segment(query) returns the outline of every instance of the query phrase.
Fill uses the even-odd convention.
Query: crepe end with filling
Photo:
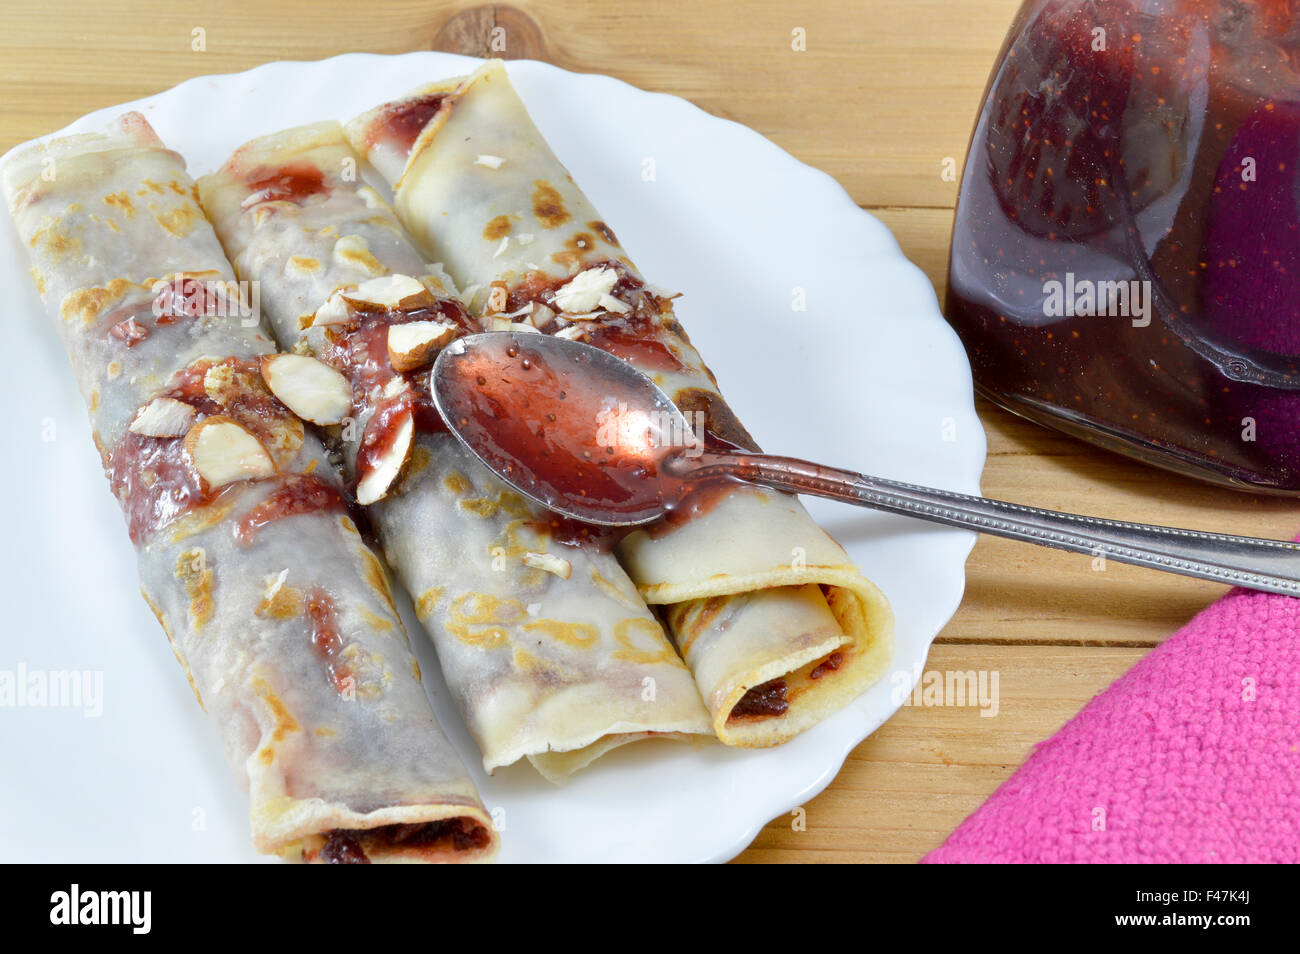
[[[404,225],[464,290],[471,309],[488,330],[530,329],[581,340],[619,356],[651,377],[704,432],[704,440],[755,451],[758,447],[723,399],[714,378],[675,317],[674,298],[642,277],[611,228],[561,164],[529,116],[499,61],[488,61],[471,76],[426,87],[358,117],[345,127],[352,141],[394,187],[394,206]],[[617,547],[621,561],[647,603],[657,605],[703,696],[717,736],[728,745],[777,745],[814,724],[864,691],[883,675],[892,653],[892,616],[885,598],[793,497],[751,485],[713,495],[688,518],[630,534]]]
[[[362,540],[343,503],[341,484],[316,436],[266,387],[259,369],[274,348],[258,321],[246,311],[229,264],[200,207],[180,156],[164,147],[143,117],[130,112],[103,134],[63,138],[19,152],[3,169],[4,191],[50,323],[62,340],[90,415],[92,434],[136,551],[142,594],[159,621],[199,703],[213,720],[231,770],[249,794],[252,841],[257,850],[307,861],[479,861],[493,858],[499,840],[470,778],[432,713],[381,563]]]

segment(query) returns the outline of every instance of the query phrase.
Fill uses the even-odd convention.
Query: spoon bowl
[[[682,474],[668,464],[673,458],[698,452],[703,443],[680,410],[652,380],[618,357],[583,342],[537,333],[489,332],[459,338],[442,350],[431,371],[431,390],[435,405],[453,434],[481,461],[514,489],[562,516],[598,525],[632,527],[662,518],[682,490]]]
[[[1300,546],[1289,542],[1160,527],[1057,512],[894,481],[794,459],[710,447],[652,380],[618,357],[581,342],[538,333],[494,332],[460,338],[442,351],[432,368],[430,385],[436,407],[452,433],[491,470],[523,495],[566,517],[589,524],[629,528],[659,520],[708,482],[742,480],[793,493],[806,493],[976,531],[1259,590],[1300,596]]]

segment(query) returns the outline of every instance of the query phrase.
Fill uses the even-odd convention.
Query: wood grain
[[[241,70],[275,59],[319,59],[348,51],[396,53],[425,49],[541,58],[571,70],[611,74],[643,88],[682,95],[710,112],[750,125],[804,161],[835,175],[858,203],[880,217],[942,294],[956,183],[941,176],[945,158],[961,163],[982,89],[1018,0],[821,0],[816,5],[776,2],[546,0],[505,5],[389,0],[360,4],[335,0],[156,5],[130,0],[108,5],[88,0],[52,0],[0,8],[0,150],[62,126],[86,112],[154,93],[194,76]],[[929,666],[941,670],[993,669],[1000,673],[1001,711],[990,719],[969,708],[906,708],[853,753],[830,789],[807,805],[807,831],[795,832],[786,817],[768,824],[741,861],[913,861],[932,848],[1009,775],[1035,742],[1047,737],[1093,695],[1222,591],[1220,587],[1112,564],[1099,574],[1085,558],[984,538],[969,559],[967,598],[932,650]],[[984,493],[1031,504],[1113,517],[1285,537],[1300,527],[1300,504],[1203,487],[1099,451],[978,402],[990,445]]]

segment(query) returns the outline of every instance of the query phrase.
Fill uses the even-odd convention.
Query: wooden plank
[[[940,179],[942,160],[964,156],[975,107],[1016,0],[957,0],[943,2],[828,0],[804,7],[774,0],[752,0],[736,18],[717,5],[688,0],[609,4],[597,14],[590,0],[552,0],[504,6],[389,0],[360,4],[335,0],[268,5],[257,0],[234,0],[200,10],[184,5],[53,0],[40,4],[7,4],[0,16],[0,95],[8,103],[0,126],[0,149],[55,129],[87,112],[157,92],[193,76],[242,70],[273,59],[320,59],[347,51],[391,53],[434,48],[485,51],[478,39],[484,24],[505,24],[505,56],[530,55],[582,72],[607,73],[644,88],[683,95],[708,111],[750,125],[799,157],[837,177],[859,203],[950,207],[957,185]],[[806,50],[792,50],[794,30],[805,30]],[[196,52],[194,30],[203,30],[203,50]]]

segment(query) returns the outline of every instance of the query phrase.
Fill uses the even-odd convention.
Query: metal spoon
[[[691,423],[648,377],[618,357],[584,343],[542,334],[495,332],[459,338],[441,352],[430,375],[433,399],[453,435],[507,483],[553,512],[595,525],[633,527],[661,519],[704,487],[719,480],[742,480],[793,493],[806,493],[961,528],[1267,592],[1300,596],[1300,546],[1289,542],[1146,525],[1052,511],[869,476],[796,459],[703,445]]]

